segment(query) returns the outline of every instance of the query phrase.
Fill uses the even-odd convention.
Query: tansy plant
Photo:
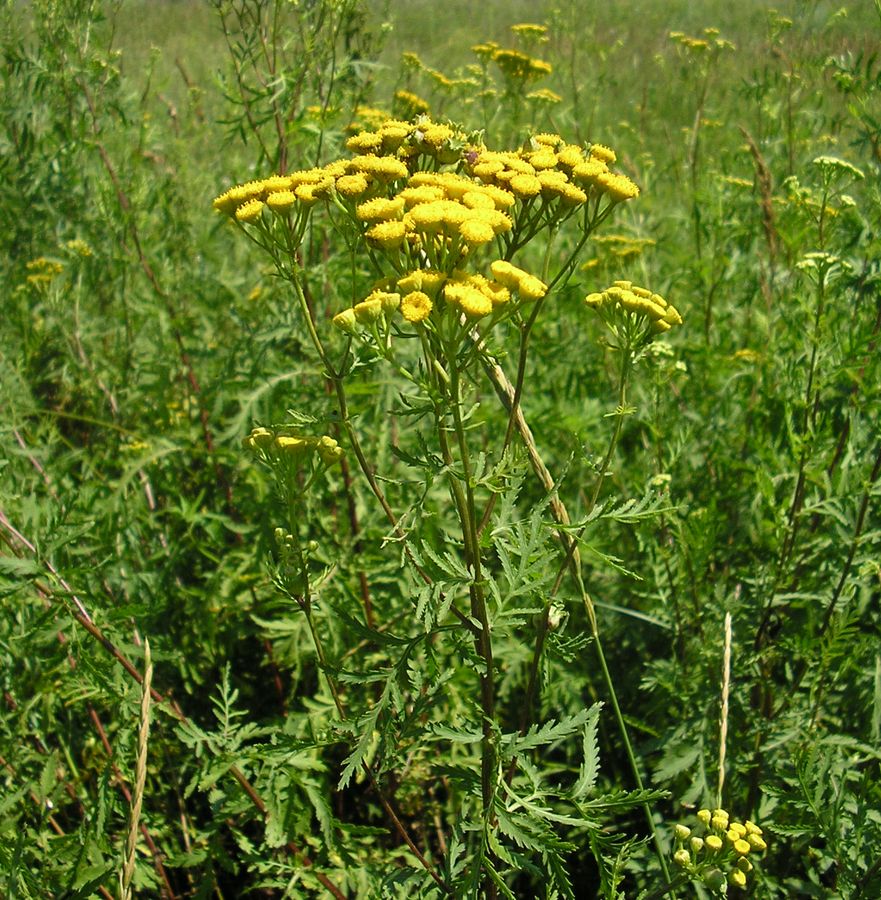
[[[402,53],[399,81],[400,87],[395,91],[393,109],[397,115],[437,113],[454,108],[461,113],[476,114],[482,128],[498,133],[499,128],[512,127],[512,134],[518,133],[520,122],[529,122],[535,132],[541,129],[538,124],[550,120],[550,112],[561,103],[563,97],[542,83],[552,76],[554,69],[550,62],[538,55],[550,39],[547,25],[532,23],[521,23],[510,26],[513,46],[504,46],[495,41],[485,41],[473,45],[469,48],[474,60],[447,73],[427,65],[416,53],[409,51]],[[413,92],[418,87],[419,92],[427,90],[425,98]]]
[[[344,733],[353,743],[338,785],[343,790],[357,771],[367,778],[398,837],[421,868],[412,877],[444,895],[511,895],[508,885],[522,872],[534,872],[564,895],[573,896],[562,853],[572,847],[557,832],[587,830],[598,859],[606,846],[598,825],[604,804],[595,797],[598,705],[541,725],[531,721],[547,637],[563,621],[556,597],[568,574],[576,585],[638,791],[614,802],[642,806],[653,834],[652,792],[645,791],[602,651],[594,606],[582,579],[578,543],[596,509],[627,411],[626,384],[649,342],[682,321],[677,310],[658,294],[623,281],[585,299],[610,329],[621,363],[614,427],[581,524],[572,525],[521,411],[529,343],[536,322],[570,279],[585,243],[616,208],[638,196],[636,183],[615,169],[616,154],[605,145],[572,145],[556,134],[535,134],[516,150],[492,150],[477,136],[423,117],[408,121],[390,119],[348,139],[351,156],[314,168],[240,184],[218,196],[213,206],[271,258],[279,276],[288,284],[337,407],[338,436],[389,522],[388,540],[397,545],[416,585],[413,616],[422,624],[406,638],[382,637],[368,607],[358,627],[367,643],[401,652],[371,683],[386,679],[386,688],[370,693],[364,713],[350,710],[352,690],[340,690],[340,661],[329,658],[323,639],[331,625],[312,576],[311,547],[303,499],[310,486],[343,452],[334,438],[305,436],[294,426],[257,426],[245,444],[272,469],[280,487],[276,538],[277,582],[307,616],[310,633]],[[393,768],[404,733],[386,724],[407,713],[400,685],[416,653],[434,654],[437,642],[447,642],[474,677],[473,717],[450,728],[436,708],[420,741],[407,736],[411,759],[429,760],[428,748],[439,740],[452,742],[459,764],[432,777],[458,811],[445,839],[421,840],[390,800],[390,785],[404,776]],[[401,380],[401,403],[415,422],[429,422],[422,457],[406,461],[424,472],[425,488],[414,488],[413,507],[425,505],[432,482],[445,482],[456,525],[424,533],[404,520],[385,493],[385,476],[366,455],[350,388],[360,367],[380,364]],[[558,578],[530,603],[534,616],[504,608],[517,585],[492,528],[497,505],[515,504],[517,479],[511,466],[523,445],[559,526]],[[352,301],[325,319],[315,314],[313,274],[302,263],[301,249],[311,231],[329,227],[351,254]],[[529,761],[531,751],[581,733],[583,748],[582,778],[563,786],[539,773]],[[499,680],[508,662],[496,656],[500,638],[517,640],[530,660],[526,684],[511,709],[499,706]],[[476,412],[475,401],[488,384],[501,400],[507,427],[496,433]],[[510,381],[499,361],[502,351],[512,353],[516,373]],[[655,834],[659,868],[669,882],[663,846]]]

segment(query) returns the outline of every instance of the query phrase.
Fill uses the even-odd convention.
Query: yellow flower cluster
[[[499,44],[493,41],[489,41],[471,46],[471,51],[480,59],[484,61],[488,61],[492,60],[494,54],[501,49]]]
[[[479,82],[472,77],[466,77],[450,78],[441,71],[428,67],[424,67],[425,73],[441,88],[449,90],[454,90],[460,88],[473,89],[479,87]]]
[[[328,197],[334,185],[334,178],[326,169],[315,168],[295,172],[285,176],[277,175],[261,180],[256,180],[232,187],[215,199],[212,204],[216,210],[233,218],[241,224],[253,224],[260,220],[265,209],[286,217],[299,209],[311,207],[320,200]]]
[[[411,118],[419,115],[428,113],[429,109],[429,103],[414,93],[406,90],[397,90],[394,95],[394,111],[399,115],[405,118]]]
[[[514,49],[497,48],[492,51],[491,59],[499,68],[504,76],[512,81],[526,83],[539,79],[551,74],[552,70],[551,64],[543,60],[532,57],[525,53]]]
[[[748,855],[765,850],[767,846],[761,828],[749,820],[744,823],[731,819],[728,812],[723,809],[702,809],[696,814],[699,824],[694,831],[687,826],[678,823],[674,830],[676,848],[673,855],[674,862],[713,890],[721,890],[728,884],[738,888],[745,888],[747,881],[747,875],[754,867]]]
[[[345,144],[353,156],[320,167],[254,181],[230,188],[214,200],[214,206],[266,247],[273,245],[289,254],[299,245],[313,209],[320,203],[348,218],[381,267],[396,274],[377,284],[367,297],[334,317],[335,327],[351,335],[367,332],[387,343],[395,315],[407,322],[461,323],[489,317],[491,324],[545,295],[548,287],[535,276],[508,261],[539,221],[561,221],[584,208],[583,228],[591,229],[615,204],[638,196],[639,190],[629,178],[612,170],[616,152],[600,143],[587,148],[568,143],[557,134],[537,134],[517,151],[491,151],[453,126],[421,116],[414,120],[386,119],[372,129],[351,135]],[[619,284],[612,288],[650,317],[656,332],[678,323],[678,313],[659,297]],[[477,260],[498,257],[488,272]]]
[[[344,452],[335,439],[327,435],[319,436],[300,436],[271,430],[264,427],[255,427],[243,441],[243,446],[265,462],[288,464],[297,469],[301,463],[316,459],[324,466],[330,466],[342,459]]]
[[[76,238],[65,242],[64,246],[70,253],[83,258],[91,257],[93,253],[92,249],[84,240]]]
[[[435,235],[444,238],[442,250],[454,239],[455,253],[480,246],[512,228],[511,211],[516,202],[555,204],[557,215],[603,197],[616,204],[637,197],[640,189],[626,176],[610,170],[617,157],[612,149],[596,143],[586,150],[553,134],[537,134],[526,148],[515,151],[493,151],[470,145],[467,135],[450,126],[421,117],[413,122],[388,118],[374,130],[360,132],[348,138],[347,147],[356,156],[320,167],[235,185],[214,200],[214,208],[242,225],[270,226],[278,220],[296,233],[301,233],[310,209],[321,201],[337,201],[357,205],[359,219],[370,226],[366,237],[373,246],[394,251],[407,244],[411,250],[439,249]],[[431,160],[434,166],[463,162],[466,176],[447,172],[418,171],[421,159]],[[404,207],[384,207],[381,200],[403,183]],[[368,212],[363,205],[372,199],[379,205]],[[448,270],[461,263],[454,258]]]
[[[649,238],[640,238],[619,234],[611,234],[609,235],[598,235],[593,238],[594,243],[619,260],[627,260],[639,256],[647,248],[655,245],[656,241]]]
[[[539,39],[546,38],[548,30],[546,25],[530,23],[520,23],[511,26],[511,31],[519,37],[530,39]]]
[[[411,268],[417,266],[434,268],[448,273],[460,266],[473,252],[511,230],[514,224],[508,212],[517,201],[514,195],[493,185],[485,185],[475,179],[449,172],[428,172],[420,171],[409,177],[403,187],[391,196],[377,196],[352,204],[355,219],[362,224],[366,244],[391,255],[397,270],[401,270],[403,258]],[[429,126],[415,136],[421,144],[441,148],[450,137],[447,126]],[[357,199],[355,192],[349,189],[348,180],[352,176],[345,176],[337,181],[338,192],[346,202]],[[403,165],[398,160],[388,157],[375,157],[379,161]]]
[[[419,167],[419,157],[425,157],[443,165],[457,163],[468,144],[468,136],[449,125],[434,122],[424,116],[417,116],[412,122],[396,119],[387,119],[373,130],[359,132],[348,139],[346,145],[350,152],[383,157],[394,157],[397,161],[407,163],[411,172]]]
[[[562,96],[551,90],[546,88],[542,88],[529,92],[526,96],[526,100],[538,103],[556,104],[562,102]]]
[[[510,192],[523,202],[540,195],[546,201],[556,201],[564,206],[573,207],[587,203],[589,199],[598,200],[602,194],[615,204],[638,197],[639,189],[627,176],[611,171],[610,166],[617,160],[614,151],[604,145],[594,144],[587,152],[579,145],[566,143],[558,134],[538,134],[533,137],[529,146],[515,152],[482,150],[468,154],[466,161],[466,169],[485,184],[494,185]]]
[[[723,50],[734,50],[735,46],[732,42],[719,37],[719,30],[713,27],[703,28],[702,37],[689,36],[680,31],[669,31],[669,38],[691,53],[704,53],[710,51],[717,53]]]
[[[682,319],[678,311],[661,296],[647,289],[634,285],[628,281],[615,281],[613,286],[600,293],[589,294],[585,299],[585,304],[596,310],[610,324],[616,324],[615,320],[621,316],[638,326],[646,322],[653,333],[668,331],[672,326],[682,324]]]
[[[26,277],[27,283],[33,286],[43,286],[49,284],[54,278],[62,273],[64,268],[60,262],[43,257],[39,257],[26,263],[26,268],[29,273]]]
[[[546,295],[547,287],[539,278],[505,260],[496,260],[489,266],[493,277],[457,269],[449,273],[431,268],[415,268],[396,280],[393,286],[398,290],[392,294],[381,287],[373,290],[364,300],[334,316],[333,324],[344,333],[357,334],[360,326],[372,327],[382,322],[388,324],[393,313],[398,312],[404,320],[412,324],[423,322],[436,310],[441,318],[449,311],[457,321],[462,314],[469,320],[477,320],[493,314],[500,315],[516,307],[518,303],[534,301]]]

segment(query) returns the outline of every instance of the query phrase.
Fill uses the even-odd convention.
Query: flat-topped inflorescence
[[[315,464],[328,468],[342,459],[344,452],[333,437],[326,435],[317,436],[296,434],[286,427],[271,429],[261,426],[254,428],[243,440],[243,446],[261,460],[274,467],[279,466],[296,469]]]
[[[607,325],[617,336],[625,338],[633,345],[682,323],[682,319],[677,309],[660,295],[624,280],[614,282],[612,286],[601,292],[589,294],[585,299],[585,304],[596,311]]]
[[[549,289],[542,279],[511,261],[543,228],[554,229],[571,218],[587,237],[617,204],[636,198],[640,190],[627,176],[613,170],[616,152],[603,144],[580,146],[552,133],[535,134],[517,150],[494,150],[454,125],[419,116],[412,120],[387,119],[349,137],[347,147],[353,155],[322,166],[248,182],[231,188],[214,200],[214,206],[272,254],[277,265],[293,273],[300,266],[297,250],[316,211],[323,209],[338,225],[342,222],[384,275],[392,280],[335,315],[332,323],[344,333],[389,341],[394,323],[437,328],[444,320],[468,323],[486,319],[491,326],[518,311],[523,304],[542,300]],[[619,284],[602,296],[634,314],[644,316],[655,333],[678,323],[678,313],[662,299]],[[491,57],[509,58],[495,47]],[[384,302],[378,298],[376,290],[386,293]]]

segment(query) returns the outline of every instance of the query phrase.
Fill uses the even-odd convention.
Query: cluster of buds
[[[319,436],[305,436],[289,433],[289,429],[272,430],[262,427],[255,427],[243,441],[243,446],[257,457],[274,468],[279,467],[286,470],[299,471],[304,465],[317,465],[321,467],[328,467],[340,461],[345,453],[335,439],[327,435]]]
[[[585,299],[585,304],[596,311],[614,334],[624,343],[634,347],[644,343],[653,335],[667,331],[683,322],[679,312],[661,296],[645,288],[634,285],[628,281],[615,281],[611,287],[602,292],[589,294]]]
[[[610,234],[608,235],[598,235],[592,239],[594,244],[598,245],[604,256],[611,259],[616,263],[623,261],[629,261],[639,256],[648,248],[656,245],[656,240],[649,238],[637,237],[621,234]],[[589,270],[600,263],[601,258],[595,258],[582,266],[582,270]]]
[[[746,887],[748,875],[754,868],[749,856],[765,850],[767,846],[760,827],[748,820],[744,823],[731,819],[728,812],[723,809],[702,809],[697,814],[698,824],[694,829],[682,824],[675,825],[675,848],[673,861],[693,878],[724,897],[729,885],[741,889]]]
[[[423,115],[428,113],[430,108],[429,104],[425,99],[411,91],[400,89],[395,92],[393,107],[395,113],[406,118],[411,118],[418,115]]]
[[[278,583],[284,587],[292,596],[301,598],[308,604],[308,600],[302,597],[308,587],[307,566],[308,558],[317,551],[319,545],[315,540],[301,541],[299,535],[288,532],[283,528],[277,526],[274,530],[274,535],[276,546],[276,575]]]
[[[498,48],[493,51],[491,58],[501,71],[503,76],[515,82],[526,83],[543,78],[551,74],[552,68],[548,62],[531,56],[518,50]]]

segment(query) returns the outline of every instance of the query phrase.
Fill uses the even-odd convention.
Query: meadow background
[[[881,55],[881,8],[874,2],[481,2],[63,2],[5,3],[0,10],[0,204],[0,398],[0,894],[10,897],[167,896],[577,896],[708,896],[719,888],[675,872],[676,826],[717,805],[761,825],[768,848],[746,886],[755,897],[877,897],[881,892],[881,353]],[[574,522],[584,521],[615,411],[615,355],[582,298],[623,277],[674,301],[685,321],[637,369],[616,453],[580,550],[612,680],[645,791],[639,793],[580,599],[563,587],[540,666],[529,777],[541,803],[487,851],[502,884],[478,879],[480,814],[466,773],[475,769],[475,662],[448,619],[426,620],[418,580],[353,460],[287,283],[211,206],[230,185],[346,156],[345,140],[384,113],[407,118],[416,100],[497,148],[516,148],[538,131],[611,147],[640,190],[582,250],[574,277],[551,301],[533,333],[522,409]],[[533,477],[522,451],[511,458],[486,554],[504,586],[495,658],[502,732],[517,732],[541,613],[562,560],[544,486]],[[435,583],[461,593],[462,572],[449,557],[449,495],[428,463],[424,432],[400,401],[401,383],[389,371],[363,364],[349,388],[362,443]],[[275,510],[271,478],[241,447],[252,426],[293,421],[337,435],[351,461],[312,488],[308,532],[325,576],[317,618],[330,658],[320,665],[305,619],[273,578]],[[323,327],[366,282],[326,228],[314,227],[302,252]],[[552,73],[528,85],[474,71],[476,42],[517,46],[512,24],[546,24],[527,52],[552,64]],[[150,640],[154,694],[147,760],[138,765],[145,638]],[[402,840],[368,778],[340,775],[365,757],[428,866]],[[506,422],[485,384],[476,419],[489,459]],[[546,780],[587,783],[579,820]],[[339,718],[324,672],[340,684],[352,714]],[[721,710],[728,613],[730,687]],[[516,362],[516,343],[498,347],[505,366]]]

